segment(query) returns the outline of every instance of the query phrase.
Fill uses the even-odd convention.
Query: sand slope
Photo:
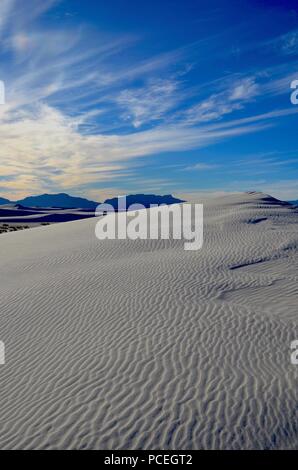
[[[0,338],[6,345],[6,366],[0,366],[0,448],[5,449],[117,449],[201,449],[298,448],[297,393],[297,367],[290,364],[290,342],[298,337],[297,284],[298,215],[294,208],[279,203],[261,194],[244,194],[209,200],[205,205],[205,232],[203,248],[197,252],[185,252],[181,241],[98,241],[94,234],[96,219],[91,219],[2,235],[0,241],[1,264],[0,271],[1,283]]]

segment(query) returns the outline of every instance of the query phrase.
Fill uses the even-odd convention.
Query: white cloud
[[[298,52],[298,30],[294,30],[282,36],[277,40],[276,44],[284,54],[289,55],[297,54]]]
[[[229,93],[228,98],[231,101],[245,101],[255,97],[259,92],[259,88],[257,84],[256,83],[254,78],[249,77],[241,80],[240,79],[239,83],[235,83],[231,88]]]
[[[256,131],[264,125],[234,126],[223,128],[219,125],[201,129],[181,126],[159,126],[149,130],[122,135],[113,134],[109,135],[98,134],[94,135],[85,135],[80,133],[81,118],[74,119],[45,104],[41,104],[19,112],[13,115],[13,120],[2,120],[0,131],[1,146],[0,151],[0,173],[6,172],[14,178],[1,183],[1,191],[11,195],[18,188],[23,191],[28,190],[32,191],[65,189],[77,186],[114,180],[126,176],[126,172],[129,168],[129,161],[136,158],[162,152],[184,150],[202,147],[221,139]],[[49,168],[56,170],[49,172]]]
[[[137,128],[143,124],[153,121],[159,120],[181,100],[181,95],[177,94],[178,86],[177,81],[166,79],[156,79],[150,80],[147,85],[141,88],[133,89],[128,89],[121,91],[119,95],[116,99],[116,103],[124,110],[123,117],[125,120],[132,121],[134,127]]]
[[[196,170],[203,171],[216,169],[221,165],[216,164],[202,163],[197,163],[195,164],[187,167],[183,169],[188,171]]]
[[[259,88],[254,78],[248,77],[243,79],[234,79],[232,83],[227,84],[226,88],[222,91],[212,95],[208,98],[194,106],[191,107],[186,113],[186,119],[190,122],[194,123],[201,122],[207,122],[221,119],[222,117],[235,111],[243,108],[246,103],[258,95],[259,91]]]

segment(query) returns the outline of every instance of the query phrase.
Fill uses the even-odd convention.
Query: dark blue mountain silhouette
[[[46,194],[34,196],[30,196],[20,200],[13,202],[5,198],[0,198],[0,205],[10,204],[14,204],[16,209],[25,210],[35,208],[39,208],[36,210],[49,210],[50,208],[73,209],[79,208],[85,211],[94,211],[100,203],[83,198],[71,196],[65,193],[58,194]],[[127,207],[133,204],[141,204],[145,207],[149,207],[154,204],[159,205],[164,204],[168,205],[185,202],[170,195],[138,194],[134,195],[126,195],[126,201]],[[105,201],[106,204],[111,204],[117,211],[118,207],[118,198],[112,198]]]
[[[10,201],[8,199],[0,197],[0,205],[10,204]]]
[[[126,206],[128,209],[130,205],[135,204],[141,204],[148,209],[152,204],[159,205],[165,204],[168,205],[185,202],[183,200],[175,198],[171,195],[164,195],[164,196],[149,194],[137,194],[133,195],[126,195]],[[118,209],[118,198],[113,198],[105,200],[105,204],[113,205],[114,209]]]
[[[27,207],[41,207],[45,208],[49,207],[64,208],[72,209],[70,208],[78,208],[95,210],[99,203],[82,198],[78,197],[74,197],[64,193],[58,194],[46,194],[37,196],[33,196],[27,197],[16,202]]]
[[[293,205],[298,206],[298,200],[293,200],[295,201],[288,201],[289,203]]]

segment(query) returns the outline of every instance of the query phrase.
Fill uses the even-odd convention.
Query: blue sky
[[[145,2],[130,0],[93,1],[69,0],[0,0],[0,80],[5,81],[6,103],[0,106],[0,196],[15,199],[31,194],[66,192],[100,201],[109,196],[138,192],[187,195],[192,193],[261,190],[284,199],[298,199],[298,146],[296,140],[298,124],[298,107],[290,103],[290,83],[298,77],[298,1],[169,0]]]

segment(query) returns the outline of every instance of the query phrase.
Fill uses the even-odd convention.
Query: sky
[[[0,104],[0,196],[15,200],[31,195],[62,192],[101,201],[108,197],[131,193],[148,193],[186,195],[259,190],[285,200],[298,199],[298,106],[291,103],[291,82],[298,79],[298,2],[271,0],[144,0],[84,0],[0,0],[0,80],[5,84],[5,104]]]

